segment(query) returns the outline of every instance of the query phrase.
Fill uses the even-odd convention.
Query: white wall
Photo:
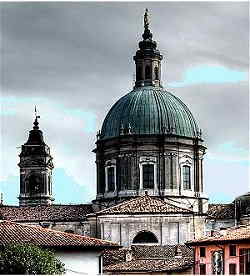
[[[97,251],[70,251],[67,250],[63,251],[58,251],[55,253],[58,258],[62,262],[65,264],[66,271],[66,275],[95,275],[99,274],[99,256],[101,253],[100,251],[96,252]]]

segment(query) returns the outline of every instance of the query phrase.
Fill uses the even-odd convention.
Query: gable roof
[[[80,249],[94,249],[113,248],[117,248],[120,246],[117,244],[112,242],[89,237],[85,236],[57,231],[41,227],[7,221],[0,221],[0,247],[2,247],[11,244],[21,244],[28,243],[47,248]]]
[[[148,195],[145,195],[128,200],[127,200],[114,206],[100,211],[95,214],[100,215],[105,215],[128,214],[166,214],[173,213],[171,214],[186,213],[192,213],[192,211],[187,209],[182,208],[166,202],[163,200],[156,197],[152,197]]]
[[[228,243],[232,241],[245,242],[250,242],[250,225],[246,225],[242,226],[234,227],[219,231],[218,233],[214,234],[214,236],[209,236],[187,242],[186,244],[191,245],[209,244],[218,243],[222,244]]]
[[[86,215],[93,212],[92,204],[79,204],[77,205],[50,205],[44,206],[46,205],[32,206],[23,207],[15,206],[0,206],[0,219],[13,221],[20,222],[28,222],[51,221],[82,221],[86,219]]]

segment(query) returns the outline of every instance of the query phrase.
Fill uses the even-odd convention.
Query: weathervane
[[[35,105],[35,120],[33,124],[34,124],[33,130],[34,129],[39,129],[38,124],[39,126],[39,123],[37,119],[41,117],[37,115],[37,110]]]

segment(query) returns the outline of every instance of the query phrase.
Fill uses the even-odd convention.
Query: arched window
[[[157,65],[154,69],[155,76],[155,80],[159,80],[159,71]]]
[[[28,189],[31,195],[37,194],[43,192],[42,189],[42,183],[43,181],[41,175],[40,175],[37,173],[33,173],[29,175],[28,180]]]
[[[137,66],[136,79],[137,80],[142,80],[142,67],[141,66]]]
[[[151,77],[151,73],[150,70],[151,72],[150,67],[148,64],[145,68],[145,79],[150,79]]]
[[[134,237],[133,242],[134,243],[158,243],[158,239],[157,238],[152,232],[147,231],[144,231],[140,232]]]
[[[115,180],[114,167],[110,167],[107,169],[107,173],[108,187],[108,191],[114,191],[115,189]]]
[[[146,189],[153,189],[154,187],[154,165],[152,164],[145,164],[142,166],[143,172],[143,188]]]
[[[186,190],[191,190],[191,176],[190,171],[191,171],[189,166],[185,165],[184,165],[182,169],[183,179],[183,189]]]

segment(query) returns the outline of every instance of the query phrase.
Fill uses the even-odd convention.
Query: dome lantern
[[[144,32],[142,36],[143,40],[139,42],[139,49],[134,57],[134,59],[136,66],[136,78],[135,87],[148,86],[160,86],[161,76],[161,64],[162,56],[157,48],[157,42],[152,40],[152,34],[149,28],[149,19],[148,8],[144,15]]]

